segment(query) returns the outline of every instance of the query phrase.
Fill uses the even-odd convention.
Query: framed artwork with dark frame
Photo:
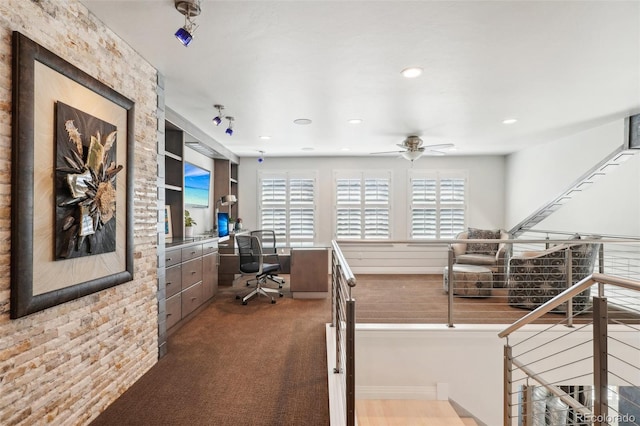
[[[133,280],[133,225],[134,103],[114,90],[18,32],[13,32],[12,190],[11,279],[10,318],[19,318],[128,281]]]

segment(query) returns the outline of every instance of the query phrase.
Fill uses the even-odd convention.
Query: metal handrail
[[[548,313],[555,308],[568,301],[596,283],[606,284],[633,290],[640,291],[640,281],[634,280],[597,273],[593,273],[569,288],[565,290],[533,311],[518,320],[497,335],[504,338]]]
[[[336,329],[335,336],[336,365],[333,370],[336,374],[344,373],[345,422],[347,426],[352,426],[356,425],[355,406],[355,302],[351,295],[351,290],[356,284],[356,279],[336,241],[332,239],[332,286],[333,290],[332,305],[333,325]]]
[[[342,272],[346,279],[347,284],[351,287],[355,287],[357,282],[355,277],[348,264],[336,240],[332,240],[331,244],[333,251],[337,258],[342,269]]]

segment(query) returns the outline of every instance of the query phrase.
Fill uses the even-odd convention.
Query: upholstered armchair
[[[509,259],[507,271],[508,302],[510,306],[533,310],[540,306],[574,284],[587,277],[593,272],[601,243],[573,243],[571,244],[562,244],[542,251],[525,253],[517,256],[513,256]],[[591,307],[590,288],[573,298],[573,312],[577,313]],[[567,302],[556,308],[553,312],[566,312]],[[571,259],[571,269],[569,278],[566,265],[569,254]]]
[[[457,235],[456,239],[469,241],[451,244],[453,250],[454,260],[454,264],[461,264],[483,266],[489,268],[493,273],[493,287],[504,287],[505,258],[506,259],[511,248],[505,243],[499,240],[507,240],[511,237],[505,230],[482,230],[474,228],[470,228],[466,231],[462,232]],[[496,243],[484,243],[474,242],[473,239],[495,239]]]

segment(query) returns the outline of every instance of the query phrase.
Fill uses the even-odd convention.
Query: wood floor
[[[357,422],[359,426],[405,426],[409,425],[424,426],[474,426],[478,424],[471,418],[460,418],[448,401],[410,400],[358,400],[356,404]]]
[[[356,274],[357,284],[352,290],[352,294],[356,301],[356,323],[403,323],[448,324],[448,295],[443,291],[442,275],[399,274],[395,275]],[[529,310],[513,307],[508,304],[508,290],[504,288],[493,288],[489,297],[453,297],[452,324],[511,324],[530,312]],[[635,313],[624,312],[612,305],[608,317],[638,324],[640,319]],[[540,324],[552,324],[565,320],[565,315],[560,313],[549,313],[534,322]],[[591,321],[591,312],[589,311],[574,318],[575,323],[583,323]]]

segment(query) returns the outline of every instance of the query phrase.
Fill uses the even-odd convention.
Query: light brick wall
[[[87,424],[156,363],[158,354],[156,282],[157,272],[157,173],[156,70],[89,13],[83,5],[74,0],[1,0],[0,8],[0,424],[45,424],[68,425]],[[134,281],[15,320],[9,320],[10,281],[11,131],[11,38],[15,29],[135,102]]]

